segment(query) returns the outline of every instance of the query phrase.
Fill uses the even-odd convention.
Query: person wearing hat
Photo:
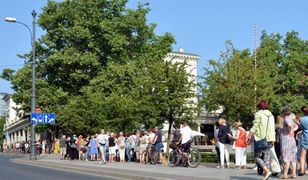
[[[237,129],[235,137],[233,138],[235,141],[235,164],[238,169],[245,168],[246,164],[246,146],[245,142],[247,134],[245,129],[242,127],[242,123],[239,121],[235,123],[234,122],[234,127]]]

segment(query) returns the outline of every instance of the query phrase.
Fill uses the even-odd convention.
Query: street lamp
[[[33,113],[35,112],[36,104],[35,83],[36,85],[35,81],[36,77],[35,72],[35,38],[36,16],[37,14],[34,9],[32,13],[31,13],[33,18],[32,27],[32,32],[31,30],[27,25],[21,22],[17,21],[15,17],[6,17],[5,20],[7,22],[20,24],[24,26],[29,30],[31,38],[32,48],[32,86],[31,105],[31,112]],[[35,129],[35,124],[32,123],[31,126],[31,149],[30,160],[36,160],[36,150],[35,152],[36,139],[35,134],[36,136]],[[30,119],[29,122],[31,122]]]

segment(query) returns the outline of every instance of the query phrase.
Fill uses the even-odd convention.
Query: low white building
[[[30,139],[31,131],[30,133],[30,128],[29,119],[20,119],[18,115],[16,109],[20,107],[21,106],[16,105],[12,98],[12,95],[8,94],[6,94],[3,98],[3,99],[6,104],[6,115],[5,113],[6,122],[4,126],[3,133],[6,137],[4,143],[8,145],[13,145],[13,144],[18,142],[29,141]],[[22,111],[19,112],[22,113]]]

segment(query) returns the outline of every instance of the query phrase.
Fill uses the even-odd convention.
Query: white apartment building
[[[4,143],[9,145],[13,144],[17,142],[28,141],[30,140],[30,136],[29,119],[21,119],[19,118],[16,110],[19,106],[13,101],[12,96],[13,95],[7,94],[1,99],[6,103],[6,115],[5,113],[6,122],[4,126],[3,134],[6,136],[5,141]]]
[[[173,63],[183,63],[186,61],[187,64],[186,69],[187,74],[189,74],[189,81],[194,81],[192,82],[197,83],[197,64],[200,57],[199,55],[189,53],[185,53],[183,48],[180,48],[178,52],[174,52],[168,53],[165,59],[167,61],[169,61]],[[197,86],[195,86],[193,90],[195,92],[196,96],[196,97],[189,100],[187,101],[193,101],[193,104],[197,104],[198,103],[197,94]]]

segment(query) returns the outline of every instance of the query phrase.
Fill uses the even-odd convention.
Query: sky
[[[237,49],[244,49],[248,48],[253,49],[254,45],[254,26],[257,25],[257,34],[260,35],[263,29],[268,33],[279,33],[283,35],[292,30],[299,32],[302,39],[308,39],[308,1],[306,0],[235,0],[141,0],[141,2],[150,2],[150,12],[148,16],[149,23],[156,23],[157,27],[155,31],[159,36],[167,32],[171,32],[174,36],[177,43],[172,46],[175,52],[180,48],[184,48],[185,52],[197,54],[201,57],[198,63],[198,74],[200,77],[203,73],[203,68],[206,67],[208,60],[213,59],[218,59],[221,52],[225,50],[225,42],[230,39]],[[48,0],[0,0],[0,73],[5,68],[19,69],[23,64],[23,60],[17,57],[17,54],[22,54],[31,51],[31,38],[27,29],[19,24],[8,23],[4,21],[4,17],[11,16],[16,17],[17,20],[26,24],[31,28],[32,18],[31,11],[35,10],[39,15],[46,4]],[[13,93],[9,82],[0,79],[0,92]],[[127,7],[131,8],[135,8],[138,0],[130,0]],[[36,39],[45,34],[40,27],[37,27]]]

